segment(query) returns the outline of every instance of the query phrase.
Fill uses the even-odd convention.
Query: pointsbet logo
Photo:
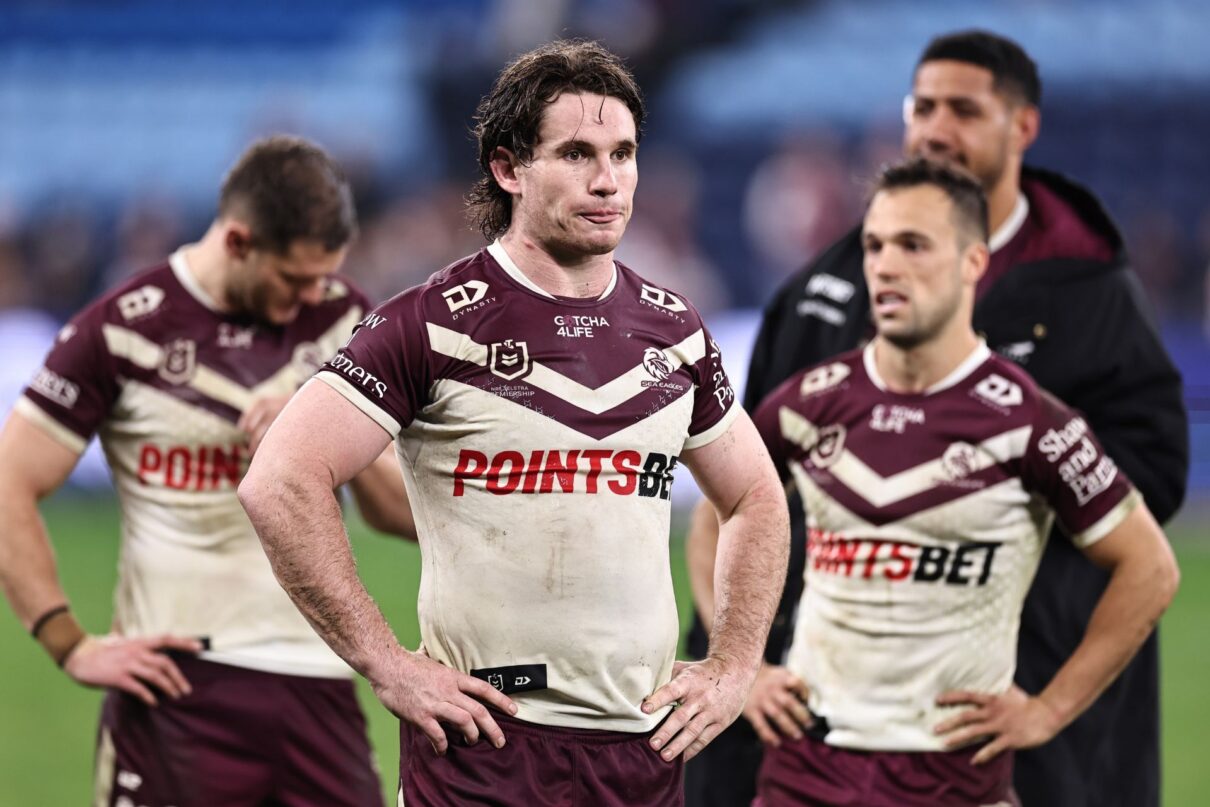
[[[234,489],[238,486],[249,459],[244,444],[215,445],[180,445],[164,446],[148,443],[140,446],[137,477],[142,485],[180,490],[207,491],[223,489]]]
[[[673,473],[678,457],[654,452],[645,455],[633,450],[534,450],[527,455],[517,451],[503,451],[491,456],[479,451],[463,449],[453,473],[452,496],[465,496],[467,488],[481,488],[494,495],[568,493],[630,495],[669,500]]]
[[[812,527],[808,532],[808,555],[813,572],[863,579],[883,579],[893,582],[933,583],[954,586],[985,586],[990,579],[997,550],[1003,545],[999,542],[970,542],[954,544],[950,546],[914,544],[895,540],[864,538],[848,538]]]

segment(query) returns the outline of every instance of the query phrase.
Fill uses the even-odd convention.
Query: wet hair
[[[319,242],[327,252],[336,251],[353,240],[357,232],[356,215],[350,186],[339,166],[317,145],[298,137],[277,135],[256,141],[245,151],[224,179],[219,198],[219,215],[240,218],[250,227],[254,247],[282,255],[287,254],[294,242],[301,240]]]
[[[951,218],[957,230],[986,243],[989,237],[988,208],[986,196],[981,185],[975,177],[963,169],[944,163],[921,157],[916,157],[884,167],[876,179],[871,196],[879,192],[913,188],[926,185],[935,187],[943,191],[952,203]]]
[[[512,216],[512,198],[495,180],[490,167],[497,148],[506,148],[523,161],[531,160],[545,109],[563,93],[590,93],[618,99],[626,105],[635,120],[636,140],[640,138],[646,109],[641,93],[633,77],[618,57],[594,41],[557,40],[523,54],[503,69],[491,90],[481,101],[476,111],[474,131],[478,146],[478,160],[482,175],[468,195],[468,212],[474,223],[488,240],[493,240],[509,228]]]
[[[926,47],[917,64],[917,69],[926,62],[946,60],[962,62],[982,67],[992,73],[996,91],[1006,98],[1038,107],[1041,99],[1041,82],[1036,64],[1020,45],[1010,39],[982,30],[967,30],[945,34],[933,39]]]

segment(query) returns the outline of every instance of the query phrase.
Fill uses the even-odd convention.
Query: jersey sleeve
[[[108,415],[120,391],[115,361],[107,346],[105,338],[105,302],[99,301],[82,311],[61,329],[44,363],[24,391],[14,408],[59,442],[76,453],[82,453],[90,439]]]
[[[329,385],[395,437],[411,423],[417,411],[426,404],[431,378],[431,370],[426,359],[429,352],[419,309],[419,295],[413,292],[404,294],[369,313],[355,328],[347,343],[319,369],[316,377]]]
[[[1142,499],[1125,475],[1105,452],[1083,417],[1049,394],[1042,393],[1023,467],[1022,476],[1026,487],[1042,495],[1054,510],[1057,518],[1076,546],[1083,548],[1096,542],[1117,527]]]
[[[690,370],[695,386],[693,411],[688,438],[683,446],[687,449],[697,448],[708,444],[726,432],[739,411],[734,391],[722,363],[721,351],[703,323],[701,333],[704,343],[704,355],[691,365]]]
[[[766,447],[783,483],[787,481],[790,475],[789,466],[790,457],[786,438],[782,435],[781,418],[781,411],[785,405],[779,389],[763,398],[753,415],[753,421]]]

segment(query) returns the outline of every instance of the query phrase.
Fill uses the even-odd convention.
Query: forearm
[[[4,526],[0,540],[0,584],[15,614],[27,630],[31,628],[35,620],[49,609],[66,603],[67,599],[59,580],[54,555],[46,529],[33,498],[5,495],[0,505],[0,521]]]
[[[302,613],[329,646],[367,679],[374,680],[379,660],[399,646],[395,636],[359,578],[334,491],[325,481],[286,471],[284,467],[258,469],[255,464],[239,490],[240,499],[260,537],[276,577]]]
[[[1148,636],[1175,593],[1178,575],[1169,553],[1146,564],[1121,564],[1113,571],[1110,581],[1092,615],[1082,640],[1077,649],[1038,697],[1056,714],[1060,730],[1081,715],[1118,676]]]
[[[719,526],[715,508],[706,500],[701,500],[692,511],[686,541],[686,562],[691,590],[697,612],[707,633],[713,629],[715,604],[714,587],[715,561],[719,538]]]
[[[784,497],[775,480],[750,491],[732,513],[719,523],[714,582],[714,617],[710,641],[710,655],[732,657],[755,669],[762,656],[773,615],[785,581],[789,544],[788,515]]]

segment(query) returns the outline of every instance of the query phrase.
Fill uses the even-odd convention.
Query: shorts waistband
[[[493,709],[491,715],[506,733],[513,732],[538,738],[563,738],[586,744],[613,744],[645,741],[654,732],[624,732],[544,725],[522,720],[497,711]]]

